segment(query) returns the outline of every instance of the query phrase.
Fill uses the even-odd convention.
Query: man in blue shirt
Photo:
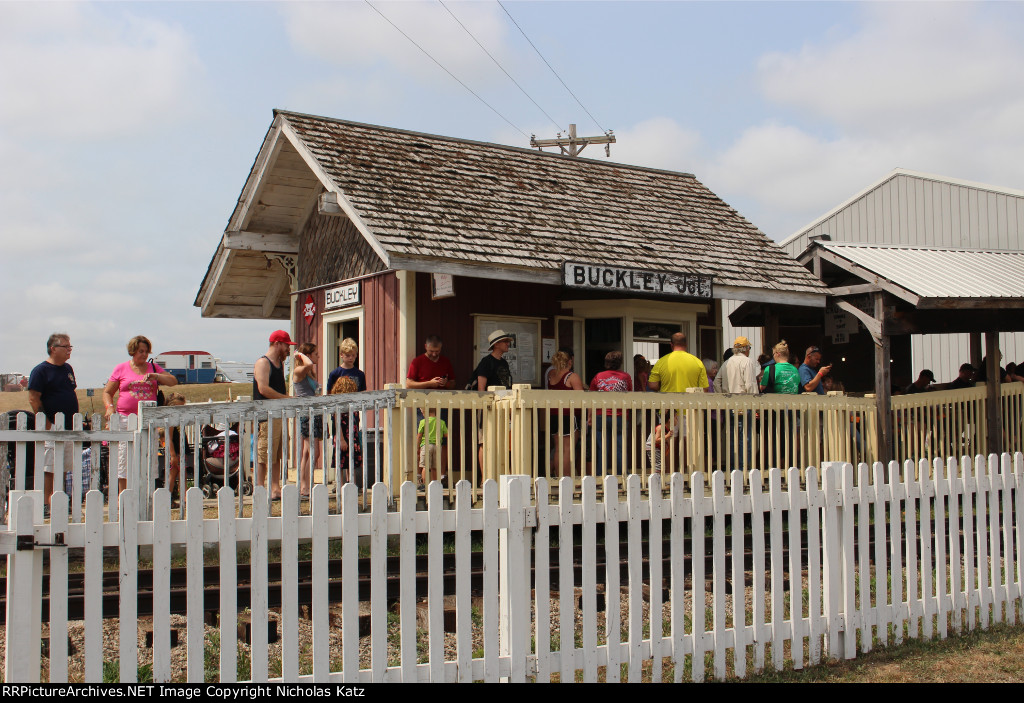
[[[820,395],[825,395],[823,380],[831,370],[831,365],[820,367],[822,356],[821,348],[815,346],[807,348],[803,364],[799,367],[800,387],[800,392],[814,392]]]
[[[46,419],[46,430],[53,429],[57,414],[63,413],[63,425],[54,429],[72,429],[73,417],[79,410],[76,381],[72,367],[67,363],[73,349],[68,334],[56,333],[50,336],[47,342],[48,358],[31,371],[28,384],[29,402],[34,413],[44,412]],[[55,442],[47,440],[44,444],[44,504],[47,514],[54,485],[54,463]],[[64,472],[72,471],[73,465],[74,444],[69,441],[64,443],[63,460]]]

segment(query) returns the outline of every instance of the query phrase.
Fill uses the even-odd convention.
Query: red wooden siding
[[[559,301],[561,289],[557,286],[479,278],[456,277],[454,281],[455,297],[436,300],[431,299],[430,274],[416,273],[416,313],[415,348],[417,353],[422,353],[423,340],[429,335],[438,334],[444,341],[444,353],[452,362],[456,375],[457,388],[462,388],[468,380],[476,361],[474,354],[474,313],[547,318],[541,321],[542,337],[554,337],[554,316],[565,314]],[[402,382],[408,369],[402,369]]]
[[[363,312],[362,348],[363,364],[368,389],[375,390],[383,388],[384,384],[401,382],[405,376],[399,368],[399,283],[394,270],[379,275],[361,279],[360,283]],[[319,345],[323,338],[323,319],[325,290],[346,283],[340,280],[311,292],[318,310],[312,325],[308,324],[301,314],[307,293],[298,294],[296,302],[296,332],[293,340],[299,343],[310,341]],[[333,368],[328,368],[329,351],[321,349],[321,376],[324,380]]]
[[[295,316],[296,322],[296,329],[293,339],[298,345],[308,341],[319,345],[321,340],[322,322],[321,315],[324,303],[324,289],[303,293],[297,295]],[[312,295],[317,313],[310,325],[303,315],[304,305],[307,295]]]
[[[396,273],[392,271],[385,274],[362,280],[362,298],[364,307],[363,354],[368,389],[382,389],[386,383],[398,383],[405,376],[399,373],[399,283]]]

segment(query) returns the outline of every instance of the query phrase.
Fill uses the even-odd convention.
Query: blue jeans
[[[595,423],[594,427],[596,444],[595,475],[604,475],[606,471],[605,467],[610,454],[611,462],[606,473],[618,475],[626,473],[627,464],[622,441],[622,416],[610,415],[595,417]],[[604,441],[608,441],[608,448],[604,447]]]
[[[751,465],[751,445],[754,420],[752,411],[740,411],[733,416],[737,425],[736,432],[736,442],[732,454],[733,462],[732,469],[743,470]],[[730,433],[729,441],[733,440]]]

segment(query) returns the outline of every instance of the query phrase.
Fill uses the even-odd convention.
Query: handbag
[[[158,406],[165,406],[165,397],[162,390],[159,389],[159,384],[157,381],[157,395],[156,400]],[[155,366],[151,360],[150,363],[153,373],[156,373]]]

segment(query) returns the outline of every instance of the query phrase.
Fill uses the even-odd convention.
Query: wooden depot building
[[[825,285],[692,175],[280,111],[276,113],[194,301],[205,317],[290,320],[294,340],[315,342],[321,347],[321,379],[338,364],[337,344],[347,336],[359,342],[359,363],[372,390],[403,381],[410,360],[420,353],[425,336],[440,334],[461,388],[487,347],[487,334],[499,328],[515,334],[515,347],[507,354],[515,382],[541,386],[544,363],[556,347],[571,346],[585,382],[602,369],[606,352],[621,349],[629,373],[635,352],[654,359],[667,351],[671,333],[686,331],[692,354],[717,359],[732,340],[722,340],[721,299],[825,308]]]

